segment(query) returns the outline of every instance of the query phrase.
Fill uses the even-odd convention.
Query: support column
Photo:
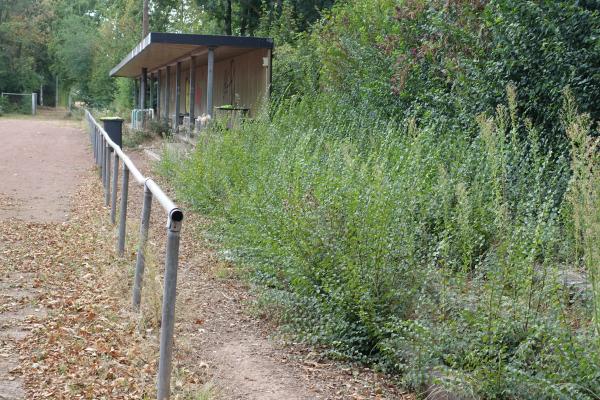
[[[170,108],[171,86],[171,66],[167,66],[166,71],[166,83],[165,104],[165,118],[168,122],[169,126],[171,126],[170,112]]]
[[[134,109],[138,109],[139,107],[139,102],[138,83],[138,79],[134,79],[133,84],[133,107]]]
[[[161,78],[161,72],[160,68],[157,72],[157,82],[156,103],[156,113],[157,119],[160,123],[161,117],[162,108],[161,99],[161,93],[162,95],[161,86],[162,81]]]
[[[206,109],[208,114],[212,119],[213,113],[213,97],[214,59],[214,47],[210,47],[208,50],[208,56],[207,79],[207,93],[206,91],[207,105]]]
[[[266,96],[267,102],[270,98],[272,89],[272,50],[268,48],[267,52],[267,56],[266,77]]]
[[[193,55],[190,60],[190,74],[189,83],[190,87],[189,94],[190,98],[189,99],[189,108],[190,106],[189,113],[190,124],[189,129],[191,134],[195,126],[195,98],[196,76],[196,59]]]
[[[149,101],[148,108],[150,109],[154,109],[154,75],[152,74],[150,74],[149,79]]]
[[[140,95],[140,106],[141,110],[146,108],[146,104],[145,99],[146,101],[147,81],[147,68],[142,68],[141,82]]]
[[[179,131],[179,122],[180,106],[181,78],[181,62],[177,62],[176,67],[175,98],[175,107],[174,126],[174,130],[177,134]]]

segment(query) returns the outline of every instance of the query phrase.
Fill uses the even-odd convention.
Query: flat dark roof
[[[145,37],[122,61],[110,71],[109,76],[134,77],[140,76],[142,68],[147,68],[149,73],[191,55],[201,55],[207,53],[209,47],[215,47],[215,59],[231,57],[256,49],[272,49],[274,46],[272,38],[189,34],[165,33],[152,32]]]

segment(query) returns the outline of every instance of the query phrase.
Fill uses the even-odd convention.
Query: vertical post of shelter
[[[179,209],[175,209],[170,212],[167,227],[167,242],[165,264],[165,273],[162,312],[160,338],[160,347],[159,366],[157,388],[157,397],[159,400],[168,399],[170,395],[170,382],[172,367],[173,339],[175,320],[176,286],[177,282],[178,260],[180,233],[183,218],[183,214]]]
[[[134,79],[133,86],[133,103],[134,109],[138,109],[139,107],[139,103],[138,84],[138,80],[136,79]]]
[[[43,90],[43,84],[44,83],[40,84],[40,97],[39,102],[40,106],[43,106],[44,105],[43,94],[44,93]]]
[[[265,98],[268,99],[270,98],[272,86],[272,50],[268,48],[267,52],[266,63],[265,68],[266,66],[266,75],[265,79],[266,83],[266,87]]]
[[[154,74],[150,74],[149,81],[149,100],[148,109],[154,109]]]
[[[140,108],[142,111],[142,128],[145,128],[145,115],[143,111],[146,107],[145,100],[146,100],[147,82],[147,68],[142,68],[141,84],[140,93]]]
[[[190,59],[190,63],[189,92],[189,130],[191,134],[194,130],[195,124],[195,98],[196,76],[196,59],[193,55]]]
[[[144,188],[144,195],[142,211],[140,231],[140,240],[137,254],[133,292],[133,296],[132,303],[134,310],[139,310],[141,299],[141,290],[145,265],[145,255],[148,233],[153,194],[145,183]]]
[[[174,126],[174,130],[177,134],[179,131],[179,125],[180,103],[180,98],[181,86],[180,82],[181,78],[181,63],[179,60],[176,65],[175,92],[175,111]]]
[[[171,85],[171,66],[167,66],[166,69],[166,82],[165,103],[165,117],[167,121],[170,121],[170,107]]]
[[[161,94],[161,73],[162,75],[160,68],[157,72],[157,84],[156,105],[156,113],[157,119],[160,123],[162,109]]]
[[[208,114],[212,119],[213,113],[213,92],[214,70],[214,47],[210,47],[208,50],[208,55],[207,78],[207,91],[206,95],[207,101],[207,105],[206,109]]]

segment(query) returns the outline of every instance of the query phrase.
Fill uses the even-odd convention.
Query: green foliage
[[[63,79],[63,84],[67,86],[75,85],[75,89],[80,92],[83,100],[89,100],[89,87],[92,75],[91,74],[94,57],[94,51],[96,30],[95,23],[88,16],[69,15],[59,21],[55,27],[55,34],[50,45],[50,48],[56,60],[54,66],[55,69]]]
[[[561,1],[545,2],[519,2],[500,0],[485,2],[462,1],[380,0],[374,1],[357,0],[338,4],[313,30],[310,45],[316,49],[317,57],[323,65],[319,72],[320,85],[329,90],[345,93],[349,104],[354,107],[369,107],[375,113],[400,120],[410,117],[468,131],[473,136],[476,131],[473,116],[481,112],[490,112],[502,100],[506,84],[516,84],[519,88],[519,106],[541,130],[541,140],[557,148],[563,148],[567,141],[560,129],[560,100],[562,88],[569,86],[583,111],[598,119],[598,106],[594,99],[599,87],[597,70],[600,64],[598,34],[600,26],[600,15],[596,7],[584,2]]]
[[[38,88],[48,73],[46,44],[47,40],[46,32],[50,14],[41,2],[30,0],[11,0],[0,2],[0,92],[30,92]]]
[[[499,106],[493,116],[480,115],[475,122],[478,131],[473,138],[436,126],[417,126],[413,119],[399,125],[373,116],[367,108],[347,110],[344,97],[326,93],[282,104],[270,120],[244,124],[240,129],[208,132],[189,160],[165,166],[185,199],[201,211],[218,219],[215,233],[231,256],[253,267],[255,282],[261,287],[265,302],[272,305],[287,328],[310,343],[328,346],[331,355],[373,363],[387,372],[398,373],[405,385],[419,390],[434,381],[458,393],[488,398],[594,398],[600,379],[599,340],[593,327],[592,301],[570,298],[562,277],[576,265],[575,240],[562,219],[570,203],[563,200],[570,178],[570,160],[543,149],[539,143],[540,130],[518,114],[515,89],[508,88],[508,106]]]
[[[126,130],[123,135],[122,139],[124,148],[135,148],[146,141],[152,137],[148,132],[140,130]]]
[[[322,10],[330,8],[335,0],[246,0],[242,1],[230,0],[196,0],[197,4],[203,8],[216,24],[219,29],[213,33],[231,35],[252,36],[256,34],[262,35],[273,28],[284,34],[283,27],[293,32],[297,29],[303,31],[307,29],[311,23],[319,18]],[[292,22],[290,25],[281,25],[282,21]]]
[[[8,101],[7,99],[1,96],[0,97],[0,116],[8,112],[8,105],[9,107]]]
[[[489,54],[488,59],[484,64],[484,76],[493,92],[493,101],[497,101],[502,89],[502,85],[510,81],[519,86],[519,102],[522,108],[532,119],[534,124],[543,126],[545,134],[554,136],[558,134],[561,108],[559,100],[563,88],[569,86],[582,111],[589,113],[594,120],[600,119],[600,107],[595,98],[600,86],[600,77],[597,73],[597,69],[600,65],[600,16],[598,6],[591,2],[556,1],[546,2],[517,2],[505,0],[496,0],[491,2],[485,11],[485,24],[490,36]]]
[[[0,97],[0,112],[9,114],[13,113],[16,114],[20,114],[31,115],[32,111],[31,106],[32,98],[28,95],[23,96],[21,95],[5,95]]]

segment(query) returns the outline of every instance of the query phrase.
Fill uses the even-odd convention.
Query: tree
[[[148,35],[149,31],[149,0],[143,0],[143,22],[142,27],[143,25],[142,32],[142,39],[146,37]]]
[[[48,75],[48,57],[46,49],[48,28],[51,14],[46,1],[20,0],[0,1],[0,91],[33,91],[38,89]]]

